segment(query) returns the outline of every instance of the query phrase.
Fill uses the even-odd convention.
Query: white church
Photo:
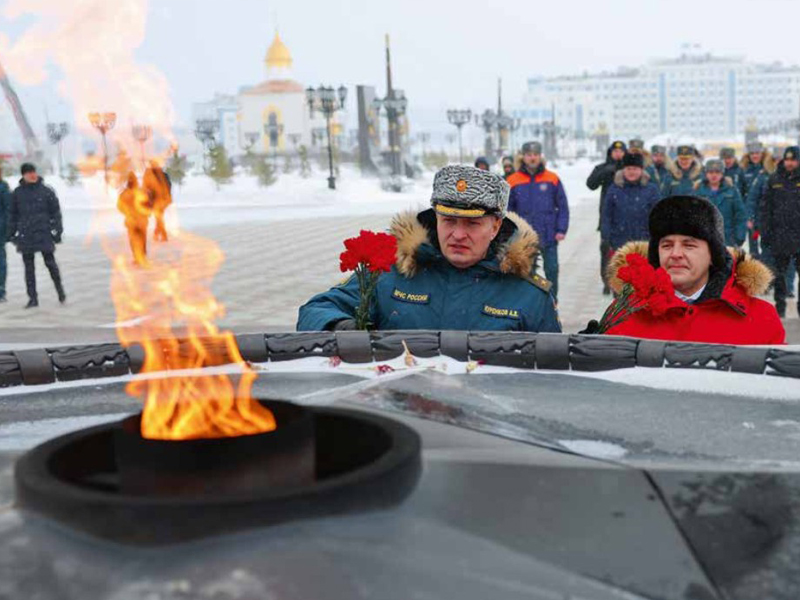
[[[242,87],[237,95],[217,94],[212,101],[194,104],[193,109],[193,123],[200,119],[219,120],[218,142],[224,146],[229,156],[242,155],[249,146],[254,152],[270,154],[293,151],[302,144],[311,148],[313,133],[316,129],[318,135],[325,130],[325,121],[321,114],[315,112],[314,119],[310,117],[304,85],[292,78],[293,58],[277,31],[265,57],[266,79],[259,84]],[[338,123],[332,123],[333,133],[340,129]]]

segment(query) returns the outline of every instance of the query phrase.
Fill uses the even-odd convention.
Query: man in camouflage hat
[[[375,330],[415,329],[452,330],[513,330],[539,332],[557,332],[561,330],[549,283],[535,273],[538,237],[530,225],[516,215],[508,212],[509,185],[498,175],[467,166],[454,165],[443,168],[435,176],[430,208],[417,214],[410,212],[397,215],[393,220],[390,231],[397,241],[397,260],[389,273],[380,274],[369,318]],[[354,275],[341,284],[312,298],[299,311],[298,330],[346,330],[355,328],[355,312],[359,302],[359,283]]]

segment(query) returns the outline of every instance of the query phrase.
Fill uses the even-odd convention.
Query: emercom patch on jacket
[[[430,301],[430,294],[409,293],[401,290],[395,287],[392,293],[392,298],[405,302],[417,304],[428,304]]]

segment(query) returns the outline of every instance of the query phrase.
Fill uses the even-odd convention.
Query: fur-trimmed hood
[[[624,187],[627,180],[624,179],[624,174],[622,169],[621,169],[615,173],[613,183],[619,187]],[[649,184],[651,180],[651,176],[645,171],[643,171],[641,179],[639,180],[638,185],[645,187]]]
[[[771,152],[766,149],[763,153],[762,166],[768,174],[774,173],[777,167],[777,163]],[[751,163],[749,154],[745,154],[740,160],[740,166],[745,170],[750,167]]]
[[[497,244],[494,254],[500,272],[524,278],[530,277],[534,271],[536,256],[539,251],[539,242],[538,235],[527,222],[516,214],[509,212],[493,244]],[[399,273],[407,277],[413,277],[420,267],[420,250],[427,245],[439,252],[438,243],[435,239],[435,221],[426,222],[426,217],[431,215],[433,211],[424,211],[420,213],[413,211],[407,211],[394,216],[389,231],[397,240],[397,254],[396,267]]]
[[[668,169],[671,175],[676,179],[681,179],[684,173],[680,167],[677,161],[672,161],[668,163],[665,160],[665,165]],[[703,167],[698,158],[693,158],[693,165],[689,171],[689,179],[696,179],[702,173]]]
[[[742,251],[731,248],[727,248],[735,266],[735,284],[747,295],[751,297],[757,296],[765,293],[772,282],[774,277],[769,268],[761,262],[747,255]],[[607,272],[609,285],[617,294],[622,290],[623,283],[617,276],[619,269],[626,264],[626,257],[630,254],[639,254],[647,259],[649,245],[648,241],[636,241],[628,243],[619,249],[610,260]]]

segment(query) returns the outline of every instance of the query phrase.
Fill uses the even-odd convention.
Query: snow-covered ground
[[[329,217],[392,214],[402,210],[424,207],[430,200],[434,171],[427,171],[421,178],[411,182],[408,190],[398,193],[381,190],[379,178],[361,176],[355,167],[344,166],[335,191],[328,189],[326,174],[318,171],[304,179],[296,173],[280,174],[276,183],[269,187],[260,187],[254,177],[239,173],[229,184],[217,188],[211,179],[203,175],[187,176],[183,185],[173,187],[174,203],[167,213],[168,223],[191,229],[207,226],[259,221],[265,222]],[[61,203],[67,236],[82,236],[90,231],[119,234],[123,232],[122,219],[116,209],[116,190],[111,190],[106,197],[101,176],[82,180],[79,185],[72,187],[55,175],[45,181],[56,189]],[[576,206],[592,199],[593,194],[585,188],[585,181],[593,165],[587,159],[570,164],[560,161],[556,170],[564,183],[571,205]]]

